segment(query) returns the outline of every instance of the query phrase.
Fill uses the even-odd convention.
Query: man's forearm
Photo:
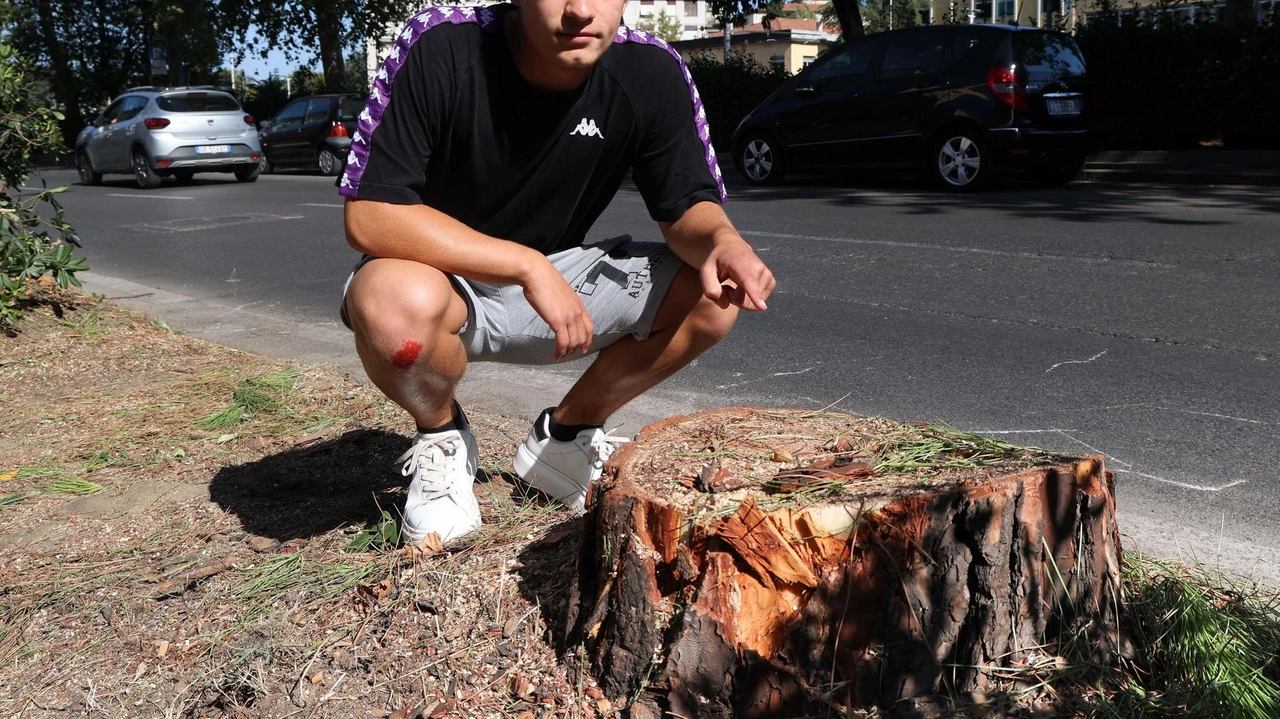
[[[719,204],[712,202],[701,202],[688,209],[680,219],[673,223],[659,223],[662,233],[672,251],[688,264],[694,267],[701,267],[716,248],[728,244],[745,243]]]
[[[534,273],[547,260],[539,252],[519,244],[480,233],[444,213],[425,205],[406,206],[367,200],[347,200],[345,207],[345,226],[348,243],[356,250],[374,257],[411,260],[429,265],[447,273],[486,283],[527,285]]]

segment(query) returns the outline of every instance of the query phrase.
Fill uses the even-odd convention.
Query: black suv
[[[293,167],[316,168],[326,175],[336,175],[340,173],[345,162],[359,115],[365,104],[365,97],[353,94],[304,96],[290,102],[265,123],[259,134],[262,149],[261,172],[269,172],[278,167]]]
[[[910,166],[927,168],[942,187],[952,191],[980,190],[999,167],[1024,167],[1043,182],[1061,184],[1075,178],[1092,146],[1092,87],[1080,51],[1069,35],[1033,28],[993,25],[951,25],[914,28],[871,35],[834,48],[784,84],[743,120],[734,134],[734,163],[750,184],[773,184],[789,170],[867,166]]]

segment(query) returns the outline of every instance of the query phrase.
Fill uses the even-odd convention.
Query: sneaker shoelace
[[[593,438],[589,448],[593,468],[599,470],[614,452],[623,444],[630,442],[629,438],[602,433]]]
[[[446,496],[454,489],[450,460],[456,460],[462,452],[463,442],[459,436],[438,435],[433,437],[419,437],[410,449],[400,456],[395,462],[404,462],[401,471],[403,476],[411,476],[421,481],[422,492],[425,499],[431,500]],[[416,474],[420,466],[424,470],[420,477]]]

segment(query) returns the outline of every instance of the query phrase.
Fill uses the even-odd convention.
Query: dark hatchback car
[[[259,134],[262,151],[260,166],[263,172],[270,172],[277,167],[314,168],[326,175],[338,175],[345,162],[359,115],[365,104],[365,97],[353,94],[303,96],[290,102],[265,123]]]
[[[773,184],[791,170],[863,166],[926,168],[944,189],[962,191],[982,189],[998,169],[1020,167],[1045,183],[1064,184],[1076,176],[1092,148],[1092,85],[1079,49],[1069,35],[1037,29],[995,25],[956,25],[921,27],[872,35],[837,47],[785,83],[742,121],[734,135],[734,163],[750,184]]]

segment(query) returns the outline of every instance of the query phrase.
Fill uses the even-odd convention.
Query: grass
[[[1122,699],[1129,704],[1129,716],[1180,716],[1210,719],[1273,719],[1280,715],[1280,594],[1268,588],[1245,585],[1206,568],[1127,555],[1123,575],[1141,660],[1138,670],[1123,685]]]
[[[209,430],[230,427],[258,415],[280,413],[286,406],[286,396],[296,388],[300,373],[294,369],[286,369],[239,380],[232,389],[232,404],[224,409],[201,418],[195,424],[198,429]]]
[[[1019,463],[1033,465],[1056,457],[1054,453],[1034,447],[1020,447],[997,440],[959,430],[944,424],[922,424],[887,434],[867,449],[875,462],[876,475],[909,474],[946,469],[980,468],[1000,464]]]

